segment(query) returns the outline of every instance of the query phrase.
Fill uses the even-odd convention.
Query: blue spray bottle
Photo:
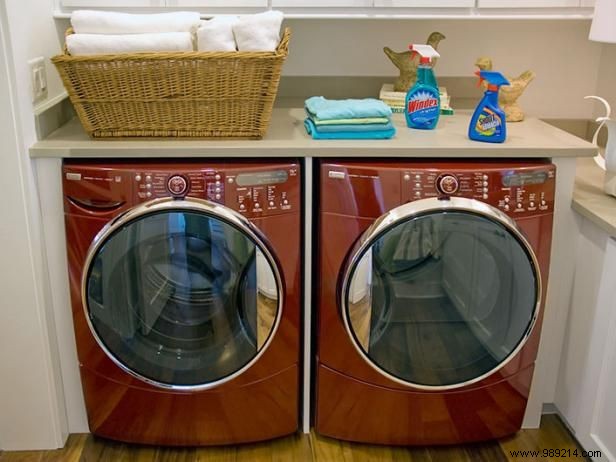
[[[414,86],[410,88],[406,96],[405,103],[405,114],[408,128],[425,129],[434,129],[438,122],[440,114],[440,96],[437,82],[432,67],[432,59],[440,57],[439,53],[430,45],[419,45],[413,44],[408,47],[412,51],[411,60],[416,54],[420,54],[420,62],[417,73],[417,80]]]
[[[483,80],[487,81],[488,85],[483,98],[477,107],[471,119],[468,135],[470,139],[483,142],[500,143],[504,142],[507,136],[506,125],[506,116],[504,112],[498,105],[498,94],[501,85],[509,85],[509,82],[501,73],[493,71],[481,71],[476,74],[480,76],[480,85]]]

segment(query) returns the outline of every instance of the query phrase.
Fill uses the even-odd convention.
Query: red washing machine
[[[300,335],[300,168],[297,161],[258,162],[199,161],[195,162],[108,161],[104,162],[66,161],[63,168],[64,203],[71,297],[78,355],[90,430],[97,435],[121,441],[162,445],[203,445],[239,443],[262,440],[292,433],[298,428]]]
[[[483,161],[327,162],[320,163],[318,343],[315,428],[319,434],[350,441],[398,445],[436,445],[488,440],[515,433],[522,426],[538,348],[550,256],[555,190],[555,166],[545,161],[495,162]]]

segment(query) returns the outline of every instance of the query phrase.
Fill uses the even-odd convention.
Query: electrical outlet
[[[38,57],[28,61],[30,69],[31,83],[32,103],[36,103],[47,98],[48,93],[46,72],[44,58],[42,57]]]

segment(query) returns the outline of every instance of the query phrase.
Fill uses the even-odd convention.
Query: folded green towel
[[[394,129],[393,123],[389,122],[384,124],[380,123],[374,124],[336,124],[318,125],[314,124],[317,131],[321,133],[346,132],[364,132],[387,131]]]
[[[313,121],[316,126],[333,125],[353,125],[376,124],[386,124],[390,123],[390,119],[386,117],[357,118],[343,119],[327,119],[323,120],[309,113],[307,114]]]
[[[307,133],[311,135],[313,139],[317,140],[324,139],[328,139],[332,140],[337,139],[341,140],[346,139],[363,139],[367,140],[372,139],[388,139],[394,136],[397,130],[392,126],[390,130],[368,131],[354,131],[350,132],[346,131],[326,132],[320,132],[310,118],[306,118],[304,123]]]
[[[384,117],[390,117],[392,113],[391,108],[382,101],[373,98],[359,99],[329,100],[321,96],[317,96],[306,99],[305,103],[305,108],[310,114],[321,120]]]

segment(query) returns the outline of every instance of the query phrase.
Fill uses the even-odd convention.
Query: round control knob
[[[150,175],[146,175],[145,180],[146,182],[150,182],[152,181],[152,177]]]
[[[504,207],[505,211],[509,211],[510,207],[509,205],[505,205]]]
[[[276,204],[272,201],[270,201],[269,204],[270,207],[274,207],[275,205]]]
[[[284,199],[283,201],[283,205],[288,205],[288,203],[289,203],[287,199]]]
[[[260,209],[260,204],[258,203],[254,203],[254,208],[256,209]]]
[[[184,196],[188,191],[188,182],[183,176],[179,175],[173,175],[168,179],[167,184],[167,188],[170,193],[174,196]]]
[[[141,175],[137,174],[135,177],[135,179],[137,182],[141,181],[142,178]]]
[[[408,174],[404,174],[403,178],[405,181],[409,181],[411,178],[412,177]]]
[[[146,191],[146,197],[149,198],[152,196],[152,193],[148,191],[147,193]]]
[[[459,187],[459,181],[454,175],[450,174],[445,174],[438,177],[436,183],[437,190],[443,194],[450,195],[454,194],[458,191]]]

